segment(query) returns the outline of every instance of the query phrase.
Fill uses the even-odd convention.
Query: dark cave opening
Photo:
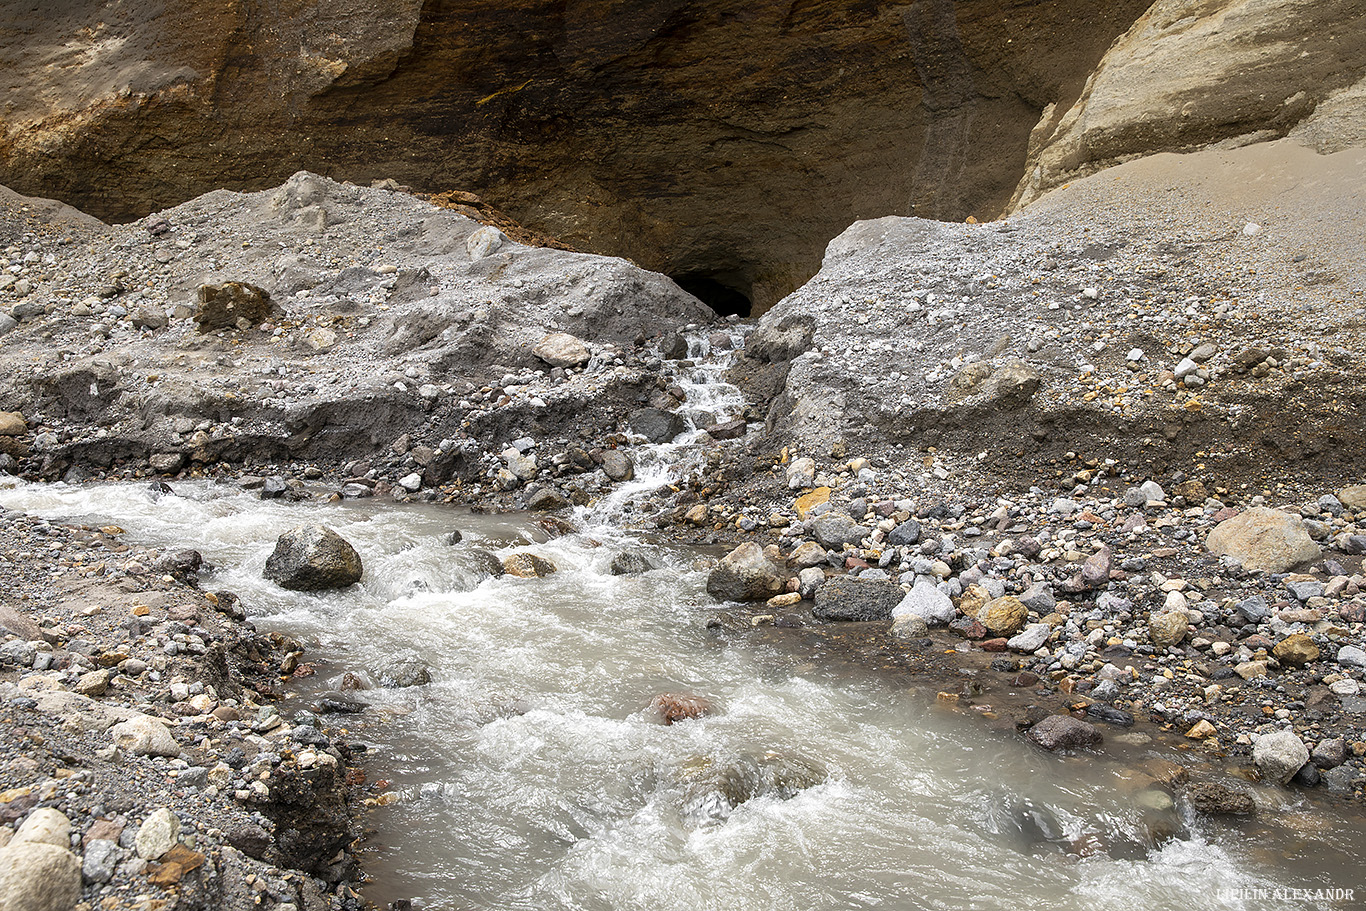
[[[716,276],[703,273],[688,273],[669,277],[682,289],[697,298],[721,317],[736,315],[743,317],[751,316],[752,301],[747,293],[721,280]]]

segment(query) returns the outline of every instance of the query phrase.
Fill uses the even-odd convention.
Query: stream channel
[[[930,697],[886,676],[839,671],[711,633],[704,622],[722,608],[707,597],[701,552],[623,530],[630,496],[662,482],[687,451],[687,438],[671,447],[639,448],[640,480],[593,508],[579,510],[576,533],[548,540],[528,514],[483,515],[450,508],[369,500],[291,503],[264,501],[233,485],[183,481],[172,496],[153,498],[143,485],[10,484],[0,491],[0,506],[56,518],[121,525],[128,541],[167,549],[196,548],[215,568],[204,587],[238,592],[257,626],[299,637],[322,668],[316,687],[337,688],[345,671],[374,684],[402,662],[418,660],[432,670],[426,686],[361,690],[371,707],[348,728],[369,746],[367,772],[391,782],[398,802],[372,811],[367,896],[378,904],[409,897],[419,909],[842,911],[849,909],[1241,909],[1354,907],[1283,892],[1290,889],[1362,889],[1366,827],[1360,814],[1311,808],[1289,790],[1259,789],[1265,823],[1228,824],[1195,819],[1173,804],[1171,792],[1140,771],[1148,757],[1142,749],[1067,757],[1048,755],[967,715],[938,710]],[[261,571],[279,533],[304,522],[326,523],[355,545],[365,561],[364,581],[349,590],[319,594],[287,592],[262,579]],[[479,569],[476,547],[505,556],[525,549],[553,561],[559,571],[542,579],[492,578]],[[665,726],[648,704],[662,692],[696,693],[716,706],[712,716]],[[638,552],[655,567],[643,574],[611,575],[608,565],[623,549]],[[693,399],[722,407],[732,393],[723,388]]]

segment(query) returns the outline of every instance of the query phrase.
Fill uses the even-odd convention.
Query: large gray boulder
[[[315,591],[344,588],[360,581],[364,572],[361,558],[352,546],[336,532],[324,526],[311,524],[297,527],[281,535],[265,567],[264,576],[287,589],[299,591]]]
[[[866,581],[848,577],[836,577],[825,582],[816,593],[813,614],[819,619],[833,621],[877,621],[890,620],[894,610],[906,594],[898,584],[882,581]]]
[[[905,595],[894,608],[892,616],[896,619],[913,615],[922,618],[928,625],[944,626],[956,618],[957,610],[948,595],[944,594],[927,578],[917,580],[911,591]]]
[[[647,439],[650,443],[663,443],[671,441],[686,429],[684,421],[677,413],[652,407],[637,410],[630,415],[628,421],[631,430]]]
[[[707,591],[712,597],[726,601],[756,601],[765,600],[784,592],[786,580],[782,570],[771,562],[757,543],[747,542],[740,545],[724,557],[710,573],[707,583]]]
[[[842,512],[831,512],[816,519],[812,524],[812,535],[823,548],[839,551],[845,544],[857,545],[870,534],[870,529],[860,525],[848,515]]]
[[[1278,731],[1260,736],[1253,747],[1253,760],[1264,779],[1282,784],[1288,782],[1311,757],[1308,749],[1298,735],[1291,731]]]
[[[1049,751],[1067,750],[1100,746],[1103,740],[1103,735],[1094,725],[1068,715],[1051,715],[1030,728],[1029,737],[1040,746]]]
[[[71,911],[79,900],[81,888],[81,866],[79,860],[67,849],[42,843],[17,842],[0,849],[0,908],[4,911]]]
[[[578,367],[588,363],[592,354],[580,339],[567,333],[557,332],[546,336],[533,348],[532,353],[538,358],[552,367]]]
[[[1272,573],[1285,572],[1297,564],[1318,559],[1320,552],[1299,517],[1279,510],[1257,506],[1218,524],[1207,537],[1207,548],[1211,553],[1236,559],[1245,569]]]

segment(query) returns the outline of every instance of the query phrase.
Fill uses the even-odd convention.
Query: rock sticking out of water
[[[350,544],[333,530],[320,525],[303,525],[281,535],[265,567],[264,576],[284,588],[300,591],[317,591],[347,587],[360,581],[364,572],[360,556]]]

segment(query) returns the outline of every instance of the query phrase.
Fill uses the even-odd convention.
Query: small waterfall
[[[736,327],[720,330],[730,338],[730,350],[713,350],[710,333],[695,329],[687,334],[688,358],[693,366],[681,370],[675,381],[685,394],[684,404],[677,410],[687,429],[671,442],[654,444],[642,442],[628,450],[635,466],[635,477],[589,507],[579,507],[576,518],[582,526],[609,530],[623,523],[635,498],[662,488],[684,477],[699,464],[705,453],[697,442],[708,425],[736,419],[743,414],[745,399],[738,388],[724,381],[724,375],[745,343],[745,331]]]

